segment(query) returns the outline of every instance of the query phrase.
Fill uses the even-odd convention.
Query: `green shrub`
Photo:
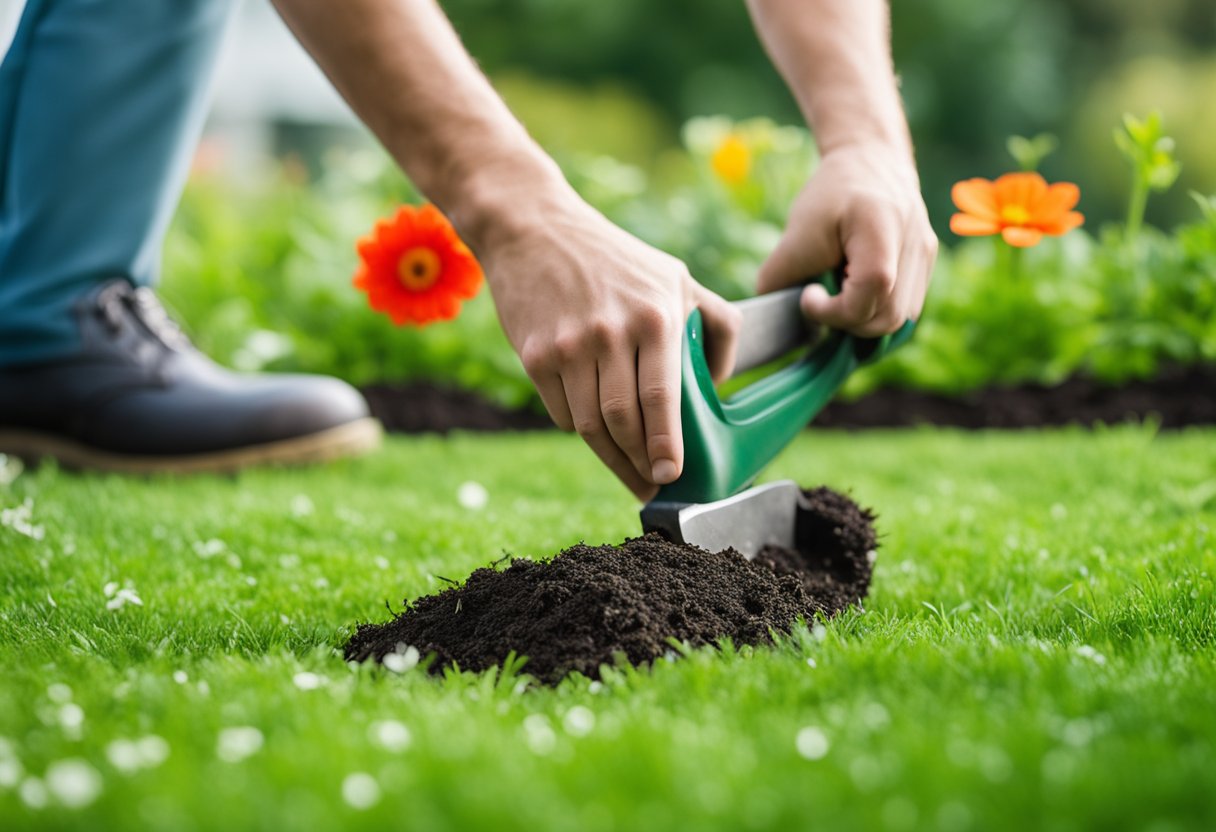
[[[305,183],[290,161],[267,181],[242,185],[211,177],[192,181],[167,243],[165,295],[201,347],[221,361],[241,369],[299,370],[337,375],[358,384],[422,378],[473,389],[507,405],[539,404],[532,387],[499,327],[488,291],[467,305],[458,319],[423,329],[399,328],[371,310],[349,283],[355,267],[354,241],[401,202],[419,202],[419,195],[379,152],[333,154],[320,181]],[[1058,382],[1078,372],[1114,383],[1154,374],[1163,365],[1216,361],[1216,198],[1196,195],[1201,217],[1168,233],[1142,224],[1147,194],[1170,186],[1178,170],[1158,119],[1126,120],[1119,140],[1133,166],[1132,193],[1126,225],[1070,233],[1014,255],[1000,239],[971,239],[942,248],[924,317],[911,344],[849,381],[848,396],[888,384],[954,393],[992,385]],[[684,149],[646,171],[608,157],[576,156],[564,160],[571,183],[614,222],[687,262],[694,276],[729,299],[752,293],[755,273],[779,237],[785,211],[816,162],[815,146],[806,131],[761,120],[739,121],[694,118],[683,130]],[[1021,168],[1034,168],[1055,146],[1049,137],[1014,138],[1009,146]]]

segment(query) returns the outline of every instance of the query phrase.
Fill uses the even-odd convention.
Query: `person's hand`
[[[709,365],[716,379],[728,376],[733,367],[740,315],[730,304],[695,282],[682,262],[636,239],[571,194],[535,220],[512,218],[509,230],[479,249],[503,327],[555,423],[562,429],[577,431],[597,455],[639,499],[650,499],[659,485],[675,481],[683,467],[680,402],[682,332],[689,312],[699,307],[704,318]]]
[[[818,168],[792,206],[782,239],[759,271],[758,291],[764,293],[797,284],[845,264],[845,275],[839,295],[831,296],[818,283],[807,287],[801,298],[803,312],[812,320],[867,338],[894,332],[906,321],[920,318],[938,245],[927,215],[914,165],[907,155],[880,145],[853,145],[840,148],[823,157]]]

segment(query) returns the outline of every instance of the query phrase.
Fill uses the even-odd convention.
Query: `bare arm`
[[[556,166],[528,136],[472,62],[435,0],[275,0],[278,10],[333,83],[427,197],[444,211],[483,263],[503,326],[557,425],[578,431],[606,465],[640,498],[652,497],[657,485],[677,479],[683,464],[679,393],[680,331],[691,308],[700,307],[716,351],[712,357],[716,374],[726,374],[732,364],[739,317],[730,306],[695,282],[680,261],[648,246],[607,221],[573,192]]]
[[[889,17],[887,0],[747,0],[761,39],[795,96],[822,152],[822,163],[792,207],[785,235],[760,272],[760,290],[767,291],[790,285],[848,261],[848,277],[839,298],[831,298],[815,286],[804,293],[803,308],[810,317],[870,337],[892,331],[921,313],[937,246],[920,193],[912,147],[897,88],[889,46]]]

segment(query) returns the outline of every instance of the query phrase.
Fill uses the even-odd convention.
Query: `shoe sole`
[[[288,465],[321,462],[357,455],[379,447],[383,430],[378,420],[367,417],[315,433],[263,444],[190,455],[129,455],[97,449],[66,439],[32,431],[0,429],[0,453],[19,457],[28,462],[36,462],[44,458],[53,458],[64,468],[131,474],[172,474],[225,473],[262,465]]]

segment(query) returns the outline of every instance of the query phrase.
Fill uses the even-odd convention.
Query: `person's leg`
[[[76,300],[106,280],[119,275],[144,286],[154,281],[160,258],[160,243],[179,196],[205,115],[208,83],[226,24],[235,4],[230,0],[28,0],[14,40],[0,68],[0,366],[60,358],[79,348],[79,333],[71,311]]]
[[[148,287],[157,272],[161,239],[176,204],[204,116],[207,82],[234,0],[29,0],[13,45],[0,68],[0,452],[34,459],[50,456],[69,466],[133,472],[227,470],[258,463],[323,460],[375,447],[380,430],[357,391],[336,379],[300,375],[242,376],[221,368],[199,354],[173,325]]]

